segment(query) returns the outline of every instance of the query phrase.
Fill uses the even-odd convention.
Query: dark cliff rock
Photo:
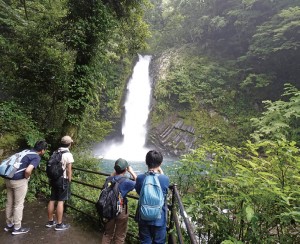
[[[155,98],[156,97],[152,96],[150,113],[148,125],[148,133],[146,145],[156,148],[164,153],[165,155],[178,157],[189,152],[190,150],[195,148],[197,137],[195,134],[195,129],[193,126],[185,124],[184,118],[179,118],[174,114],[170,115],[166,118],[162,118],[162,121],[156,123],[152,123],[151,118],[152,118],[151,114],[155,110],[156,102]],[[152,95],[155,88],[159,83],[159,81],[165,78],[169,71],[169,67],[171,63],[176,57],[178,55],[178,50],[174,49],[169,49],[161,54],[160,56],[154,56],[150,65],[150,76],[152,84]]]
[[[148,145],[155,145],[155,147],[164,152],[164,154],[171,156],[180,156],[188,153],[192,149],[194,149],[197,136],[194,134],[195,130],[193,126],[185,125],[183,120],[174,118],[167,121],[162,122],[160,125],[149,129],[148,136]]]

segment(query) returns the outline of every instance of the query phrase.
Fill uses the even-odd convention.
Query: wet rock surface
[[[173,121],[166,121],[162,123],[156,128],[152,128],[149,132],[149,137],[148,139],[149,143],[155,145],[158,149],[162,151],[166,154],[170,156],[179,156],[188,153],[192,149],[194,149],[195,145],[196,138],[195,134],[195,130],[193,126],[187,125],[184,124],[183,120],[177,120]]]
[[[87,243],[92,244],[101,242],[101,235],[100,231],[93,230],[86,228],[84,228],[74,221],[70,215],[66,214],[64,218],[65,222],[70,224],[72,226],[68,229],[63,231],[55,231],[54,228],[46,228],[45,225],[47,222],[47,202],[43,200],[40,200],[33,203],[25,203],[23,220],[22,225],[24,227],[29,227],[30,231],[25,234],[16,235],[12,235],[11,232],[4,232],[5,222],[5,211],[3,208],[0,212],[1,229],[0,230],[0,243],[3,244],[9,243],[10,244],[30,244],[41,243],[46,244],[50,243],[52,244],[56,243],[63,244],[78,244]]]
[[[196,148],[196,142],[198,138],[195,134],[195,128],[191,125],[185,124],[184,119],[182,119],[173,114],[171,114],[169,118],[167,118],[154,127],[149,126],[148,134],[146,143],[148,147],[152,147],[156,148],[164,153],[164,155],[177,158],[182,155],[190,152],[190,150]],[[158,85],[160,81],[165,79],[169,71],[168,71],[172,62],[172,60],[176,60],[176,56],[180,55],[177,49],[171,49],[166,51],[159,56],[154,58],[150,65],[150,73],[152,85],[153,88]],[[152,96],[151,105],[151,110],[155,110],[154,109],[156,105],[156,100],[154,96]]]

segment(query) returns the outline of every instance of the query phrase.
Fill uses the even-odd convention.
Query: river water
[[[175,159],[164,159],[162,164],[161,167],[163,169],[164,173],[170,176],[174,176],[175,172],[175,171],[180,163]],[[129,165],[132,166],[132,167],[136,174],[141,174],[147,171],[147,166],[145,162],[146,161],[132,161],[128,160]],[[99,162],[99,166],[102,172],[108,173],[112,173],[114,169],[114,164],[115,160],[107,159],[102,159],[100,163]]]

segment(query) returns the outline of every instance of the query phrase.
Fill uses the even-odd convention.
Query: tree
[[[259,118],[252,118],[253,125],[256,129],[252,136],[254,138],[257,140],[263,140],[268,139],[277,140],[286,139],[284,140],[299,142],[300,138],[299,136],[300,132],[300,91],[294,87],[289,84],[285,85],[285,92],[282,97],[287,100],[279,100],[274,102],[270,101],[264,101],[265,106],[265,110]]]
[[[84,120],[88,116],[92,128],[97,127],[102,133],[110,130],[111,124],[110,118],[100,118],[99,111],[104,108],[113,106],[112,113],[115,117],[116,110],[120,110],[120,100],[133,58],[136,51],[145,47],[145,39],[148,35],[147,27],[142,19],[144,1],[81,1],[77,0],[63,1],[54,0],[30,1],[13,1],[0,1],[0,53],[1,57],[0,66],[0,78],[1,86],[0,95],[3,100],[16,102],[33,121],[37,123],[40,130],[44,132],[49,141],[53,142],[63,133],[67,133],[76,137],[80,127],[89,132],[88,124]],[[102,99],[104,90],[108,94],[106,101]],[[92,116],[87,114],[92,112],[96,114]]]
[[[58,34],[57,29],[60,19],[64,12],[63,7],[63,1],[59,1],[56,6],[49,4],[49,1],[42,2],[27,2],[26,8],[27,15],[24,14],[23,5],[18,1],[11,1],[11,5],[1,1],[1,10],[0,19],[1,27],[5,30],[1,34],[1,61],[0,70],[1,92],[3,99],[8,101],[12,100],[21,106],[38,125],[42,132],[57,130],[55,129],[61,125],[61,114],[64,110],[64,104],[68,78],[72,70],[73,58],[73,54],[66,50],[65,45],[57,39]]]
[[[106,81],[105,77],[96,74],[96,72],[101,72],[101,67],[103,68],[109,64],[110,60],[108,56],[106,47],[112,39],[119,36],[114,34],[120,31],[125,31],[118,28],[123,24],[124,27],[125,20],[129,20],[127,27],[132,26],[131,18],[137,23],[143,23],[139,16],[142,12],[133,10],[142,7],[143,2],[137,1],[86,1],[70,0],[68,4],[69,12],[65,19],[64,30],[64,40],[68,47],[76,52],[76,58],[74,72],[69,85],[67,112],[67,116],[64,122],[63,128],[63,132],[76,137],[85,112],[86,108],[93,100],[99,96],[98,92],[103,88]],[[138,34],[141,28],[136,28],[131,30],[131,37],[125,35],[128,39],[127,45],[134,45],[128,48],[132,51],[139,49],[142,45],[144,34]],[[98,65],[95,61],[100,62]]]
[[[300,47],[300,36],[299,32],[300,24],[300,8],[298,7],[292,7],[282,10],[272,18],[259,27],[252,40],[247,54],[248,64],[251,63],[253,71],[257,73],[266,73],[271,74],[277,78],[272,81],[278,87],[283,88],[283,84],[286,82],[297,85],[299,81],[300,69],[300,56],[298,51]]]

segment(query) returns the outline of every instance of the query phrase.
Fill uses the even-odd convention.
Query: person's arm
[[[72,179],[72,163],[68,163],[70,164],[67,164],[66,169],[67,167],[67,176],[70,183]]]
[[[29,179],[29,178],[31,175],[34,168],[34,165],[31,164],[26,168],[25,173],[25,178],[28,179]]]
[[[142,184],[141,180],[138,176],[137,178],[135,186],[135,189],[139,196],[141,190]]]
[[[133,170],[131,166],[128,166],[127,171],[129,172],[132,177],[135,182],[137,177],[137,176]]]

